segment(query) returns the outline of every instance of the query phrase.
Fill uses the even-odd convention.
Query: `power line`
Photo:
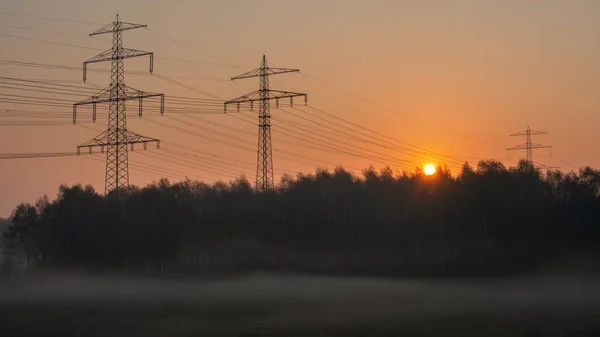
[[[29,80],[17,78],[1,77],[0,76],[0,83],[7,83],[12,86],[13,89],[20,90],[15,86],[23,87],[43,89],[45,90],[36,90],[39,92],[47,92],[49,89],[53,93],[59,94],[78,93],[75,89],[88,92],[96,92],[94,89],[86,87],[61,84],[59,84],[34,80]],[[222,107],[222,100],[208,99],[196,97],[173,96],[169,96],[169,104],[174,105],[199,106],[211,107],[215,108]],[[19,82],[27,82],[25,83],[10,83],[10,81]],[[43,84],[41,85],[34,85],[28,83]],[[64,93],[60,92],[64,90]]]
[[[172,99],[171,105],[183,105],[181,104],[196,106],[202,106],[206,104],[217,106],[220,104],[218,101],[210,101],[210,103],[206,102],[203,99],[193,98],[176,96],[178,97]],[[335,131],[345,135],[363,142],[366,142],[386,148],[392,149],[400,153],[406,154],[406,151],[399,150],[395,147],[386,146],[382,144],[361,138],[344,131],[335,129],[333,128],[329,128],[330,131]],[[335,125],[339,127],[339,124],[323,118],[318,115],[313,114],[305,110],[297,109],[303,112],[319,119]],[[304,117],[296,115],[292,112],[291,113],[294,117],[309,121],[316,124],[320,126],[327,127],[322,124],[315,121],[310,120]],[[406,149],[406,150],[417,154],[421,156],[425,154],[412,149]],[[186,111],[191,112],[191,109],[187,108],[178,111],[181,112]],[[356,130],[350,128],[344,127],[351,131],[356,132]],[[68,87],[77,87],[73,86],[61,85]],[[87,91],[92,89],[86,88]],[[173,113],[177,110],[173,109]],[[45,83],[46,86],[49,83]]]
[[[220,97],[209,93],[198,89],[180,82],[161,75],[157,75],[155,76],[165,81],[176,85],[189,90],[201,93],[201,94],[217,99],[221,99]]]
[[[163,177],[171,178],[174,180],[184,180],[189,178],[193,178],[199,180],[205,180],[215,182],[216,180],[208,178],[200,177],[188,174],[184,172],[176,170],[165,168],[161,166],[144,163],[130,158],[131,165],[135,170],[152,174],[157,174]],[[83,158],[92,159],[103,163],[103,160],[98,158],[87,156],[82,156]],[[142,152],[143,155],[148,153]]]
[[[75,71],[79,72],[82,68],[62,65],[26,62],[12,60],[0,59],[0,64],[27,67],[31,67],[49,69]],[[222,79],[218,79],[202,77],[181,76],[171,75],[162,75],[163,77],[193,80],[223,81]],[[151,76],[155,76],[158,74],[154,73],[153,75],[146,72],[134,71],[126,71],[125,73],[129,75]],[[91,72],[106,73],[110,73],[110,70],[101,69],[93,68],[86,69]]]
[[[16,99],[0,99],[0,103],[7,103],[24,105],[33,106],[55,107],[64,108],[69,106],[65,104],[47,103],[43,103],[39,101],[24,100]]]
[[[163,142],[167,147],[172,146],[191,153],[192,154],[187,154],[183,152],[179,151],[179,155],[183,156],[187,155],[198,159],[198,155],[203,156],[209,158],[212,162],[219,161],[227,165],[240,165],[253,168],[255,164],[238,158],[233,158],[225,156],[221,154],[217,154],[205,151],[195,148],[189,147],[175,143],[169,142]],[[175,152],[175,150],[171,150],[169,151]]]
[[[310,157],[309,157],[277,148],[273,148],[275,152],[282,153],[286,153],[292,156],[292,158],[283,156],[278,153],[278,159],[282,159],[288,161],[305,164],[307,163],[293,159],[294,156],[300,158],[319,164],[325,164],[328,166],[337,166],[337,164]],[[234,118],[254,126],[257,125],[253,122],[239,117],[247,117],[249,117],[243,113],[238,117],[229,113],[228,112],[227,116]],[[296,146],[299,146],[304,148],[317,149],[313,147],[304,145],[281,139],[278,141]],[[356,171],[360,171],[360,169],[348,167],[349,168]],[[297,136],[292,136],[293,139]],[[289,135],[286,132],[285,135]]]
[[[170,116],[166,116],[164,117],[185,125],[193,127],[208,132],[231,139],[237,140],[243,143],[248,143],[248,140],[246,139],[241,138],[237,136],[229,135],[229,134],[213,130],[199,125],[184,121],[175,117]],[[217,123],[211,123],[214,125],[220,125]],[[246,133],[249,134],[251,133]]]
[[[189,110],[181,106],[190,105],[194,105],[203,106],[200,103],[196,104],[189,103],[184,100],[181,100],[177,102],[173,102],[173,105],[181,107],[176,109],[186,110],[190,111]],[[43,103],[44,100],[51,100],[51,99],[40,97],[31,97],[28,99],[39,99],[38,103]],[[53,101],[57,102],[56,100]],[[337,130],[338,132],[340,131],[338,130]],[[27,102],[22,102],[25,103]],[[156,108],[151,108],[154,109]],[[173,110],[176,111],[178,110]]]
[[[572,168],[576,169],[578,168],[574,165],[560,158],[555,156],[552,154],[549,156],[563,163]]]
[[[180,59],[163,57],[159,57],[158,59],[177,62],[195,64],[204,65],[208,66],[223,67],[239,69],[246,69],[245,67],[233,66],[235,65],[222,64],[207,62],[198,61],[192,60]]]
[[[29,79],[10,77],[0,76],[0,79],[7,81],[20,82],[32,83],[37,84],[42,84],[46,86],[54,87],[58,87],[63,90],[76,89],[87,91],[96,91],[92,88],[83,86],[71,85],[56,83],[51,82],[47,81]],[[82,69],[78,68],[77,70],[79,71]],[[34,85],[29,84],[30,87]],[[27,85],[25,84],[18,84],[21,85]],[[74,90],[69,90],[72,91]]]
[[[437,161],[440,160],[429,156],[424,152],[420,152],[420,151],[384,141],[376,137],[371,136],[342,125],[338,123],[328,120],[310,112],[302,109],[295,108],[294,110],[301,111],[311,116],[327,122],[331,124],[329,126],[296,114],[293,111],[284,109],[284,111],[290,113],[290,116],[307,121],[321,127],[325,128],[326,132],[335,132],[343,136],[362,143],[368,143],[387,149],[389,149],[404,155],[411,155],[416,156],[422,159],[429,160],[433,159]],[[304,125],[294,122],[294,126],[300,128]],[[348,132],[334,128],[331,125],[344,129],[351,131]],[[360,135],[368,137],[366,138],[352,134],[353,133],[357,133]]]
[[[36,153],[0,153],[0,160],[19,159],[53,158],[74,157],[81,157],[101,161],[103,160],[95,156],[98,155],[81,155],[76,152],[45,152],[47,153],[38,152]],[[136,169],[150,173],[156,173],[160,171],[172,174],[174,172],[181,175],[181,177],[188,176],[203,180],[216,181],[216,180],[204,177],[200,177],[186,174],[179,171],[164,168],[156,165],[144,163],[131,159],[129,160],[133,163],[142,166]],[[144,155],[148,153],[140,152]],[[154,167],[154,171],[150,170]]]
[[[96,92],[94,89],[83,87],[39,81],[28,80],[16,78],[0,77],[0,87],[21,91],[37,92],[71,96],[82,96],[84,92]],[[169,110],[175,112],[210,112],[222,114],[222,111],[216,109],[222,107],[222,103],[218,101],[194,97],[172,96],[174,97],[166,99],[171,107]],[[59,104],[63,102],[69,102],[70,100],[61,99],[27,95],[0,94],[1,95],[20,98],[25,100],[13,102],[16,103],[41,103],[46,104],[48,103]],[[161,109],[154,107],[150,106],[151,109]],[[80,89],[82,93],[78,93]]]
[[[50,17],[37,16],[21,14],[6,12],[0,12],[0,15],[12,16],[19,17],[36,19],[54,21],[63,22],[76,23],[83,24],[96,25],[100,25],[101,23],[92,22],[86,21],[81,21],[69,19],[54,18]]]
[[[202,77],[196,77],[178,76],[178,78],[183,79],[203,79],[209,81],[219,82],[226,83],[233,83],[223,78],[216,78],[208,77],[203,73],[201,73],[195,70],[190,70],[192,69],[182,67],[179,65],[177,65],[163,59],[161,59],[161,64],[184,71],[186,73],[194,72],[200,75]]]
[[[213,109],[181,108],[171,108],[167,106],[164,111],[167,113],[178,115],[222,115],[222,112],[214,111]],[[46,115],[53,116],[72,117],[72,112],[58,111],[27,110],[19,109],[1,109],[5,111],[20,112],[15,114],[26,116],[30,113],[36,113],[40,115],[45,112]],[[0,102],[15,104],[22,104],[34,106],[42,106],[62,108],[68,107],[68,105],[58,104],[45,104],[45,101],[27,100],[6,100],[0,99]],[[162,109],[152,106],[145,106],[143,111],[152,112],[160,112]],[[107,116],[107,113],[98,111],[97,116]],[[2,117],[1,113],[0,117]]]
[[[209,99],[196,97],[176,96],[170,95],[169,97],[172,99],[191,100],[198,100],[202,101],[213,102],[216,104],[218,103],[218,105],[222,107],[223,101],[224,100],[218,99]]]
[[[296,162],[302,164],[308,164],[305,162],[296,160],[293,158],[295,155],[295,157],[302,158],[311,162],[319,164],[324,164],[328,166],[337,166],[338,164],[325,161],[312,157],[310,157],[277,148],[274,148],[274,152],[281,153],[285,153],[294,156],[292,157],[288,157],[278,154],[277,158],[282,159],[287,161]],[[311,146],[303,145],[300,143],[295,143],[291,141],[280,139],[280,142],[304,148],[320,150]],[[242,114],[238,117],[228,113],[227,116],[234,118],[254,126],[257,125],[253,122],[239,117],[247,117],[249,116]],[[361,171],[357,168],[347,167],[355,171]],[[335,151],[335,150],[325,151],[331,153]],[[286,132],[285,135],[289,135]],[[296,136],[292,136],[293,139]]]
[[[23,159],[44,158],[52,158],[71,157],[79,155],[77,152],[34,152],[32,153],[0,153],[0,160],[15,159]]]
[[[8,112],[4,113],[0,113],[0,119],[5,118],[13,119],[16,118],[35,119],[48,119],[52,120],[59,119],[68,119],[69,116],[67,114],[63,115],[58,115],[54,114],[50,115],[46,114],[30,113],[13,113]]]
[[[145,121],[168,128],[193,136],[218,143],[226,145],[233,148],[253,152],[253,154],[255,150],[246,146],[215,138],[179,127],[169,124],[153,120],[145,119]],[[291,162],[299,163],[307,166],[307,162],[300,160],[301,158],[310,162],[321,164],[323,163],[329,166],[336,166],[336,164],[329,163],[325,161],[308,156],[288,151],[282,149],[274,148],[274,152],[286,154],[290,156],[278,154],[278,159]],[[222,135],[229,139],[231,135]],[[246,141],[242,140],[245,145]]]
[[[92,47],[77,45],[55,41],[35,38],[33,38],[16,35],[0,33],[0,36],[29,41],[48,44],[57,45],[74,48],[92,50],[98,51],[102,51],[102,49]],[[205,62],[172,58],[161,57],[157,57],[157,59],[186,63],[199,64],[203,65],[224,67],[235,68],[240,68],[235,66]]]
[[[145,120],[148,122],[165,127],[197,137],[223,144],[237,149],[241,149],[254,152],[254,150],[248,147],[244,147],[244,146],[227,141],[214,138],[192,131],[176,126],[165,123],[152,120]]]
[[[176,44],[177,44],[194,51],[202,55],[210,58],[216,61],[220,62],[224,61],[206,52],[201,51],[184,43],[166,35],[156,31],[149,28],[147,28],[147,30],[164,38]],[[224,66],[234,68],[240,68],[242,69],[247,68],[224,63],[226,64],[214,64],[212,65],[219,66]]]
[[[87,36],[74,33],[58,31],[46,29],[39,29],[28,27],[19,26],[4,24],[0,24],[0,27],[4,27],[18,29],[32,31],[57,34],[63,35],[74,36],[85,38]]]
[[[462,163],[463,162],[455,157],[447,155],[427,149],[422,147],[382,133],[371,129],[359,124],[354,123],[346,120],[333,114],[327,112],[323,110],[307,104],[307,108],[311,109],[322,114],[323,114],[359,129],[364,130],[379,136],[404,145],[409,146],[414,148],[425,152],[424,154],[428,153],[449,159],[455,160]],[[359,131],[354,130],[355,132],[372,137],[372,136]],[[306,112],[306,110],[302,109],[296,107],[296,109]],[[315,116],[314,114],[311,115]],[[382,141],[381,139],[378,140]]]
[[[463,135],[458,133],[451,130],[445,129],[436,125],[420,120],[398,112],[364,98],[357,95],[339,87],[333,85],[325,82],[312,76],[308,75],[304,73],[299,74],[318,83],[338,91],[351,97],[362,102],[370,105],[394,115],[413,121],[413,122],[422,124],[434,129],[450,134],[464,138],[469,139],[473,137]]]
[[[317,148],[310,146],[308,146],[282,139],[279,140],[280,142],[292,145],[293,146],[298,146],[304,148],[306,148],[323,151],[330,153],[340,153],[339,149],[331,147],[328,147],[324,144],[316,142],[311,141],[296,135],[291,135],[285,132],[279,131],[276,132],[282,134],[291,138],[298,139],[298,140],[319,146],[321,148]],[[243,119],[239,117],[229,114],[227,115],[231,117],[250,124],[255,125],[253,122]],[[249,134],[248,132],[241,130],[229,127],[230,129]],[[288,129],[281,126],[282,129],[292,131]],[[228,128],[227,126],[220,125],[221,127]],[[280,150],[274,149],[281,152],[285,150]],[[343,153],[349,154],[342,150]],[[320,161],[321,160],[315,160]]]
[[[0,93],[0,96],[4,96],[22,98],[31,99],[35,99],[41,101],[60,102],[69,102],[72,101],[67,99],[51,98],[36,96],[26,95],[22,95],[8,94]]]
[[[205,177],[200,177],[196,175],[186,173],[182,171],[177,170],[169,169],[156,165],[148,164],[132,159],[131,161],[134,166],[137,165],[136,170],[144,171],[148,173],[154,174],[158,174],[163,176],[172,175],[180,176],[179,180],[184,180],[192,178],[198,181],[203,181],[216,182],[217,180]]]
[[[91,22],[87,21],[81,21],[68,19],[64,19],[48,17],[27,15],[14,13],[4,12],[0,12],[0,15],[12,16],[45,20],[74,23],[94,25],[102,25],[102,23]],[[172,42],[183,46],[187,48],[195,51],[203,55],[213,59],[217,61],[223,61],[205,52],[200,51],[186,44],[164,34],[151,29],[145,27],[149,31],[162,37]],[[200,64],[214,66],[234,68],[242,69],[246,69],[248,67],[243,67],[225,63],[226,64],[213,63],[188,60],[173,59],[167,58],[162,58],[162,59],[180,62]],[[23,26],[18,28],[24,28]]]
[[[308,148],[325,151],[329,153],[344,153],[352,156],[370,159],[377,158],[377,156],[366,155],[362,153],[352,152],[348,151],[347,148],[342,148],[329,146],[325,143],[319,142],[314,142],[298,136],[280,131],[277,132],[293,138],[319,146],[321,149],[308,146]],[[172,119],[186,125],[202,129],[206,131],[241,141],[242,142],[247,142],[246,140],[234,136],[232,137],[222,133],[216,132],[210,129],[204,128],[197,125],[185,122],[169,116]],[[245,134],[253,135],[252,133],[215,122],[203,120],[205,122],[215,126]],[[283,140],[279,141],[296,146],[307,147],[296,143]],[[284,127],[279,127],[288,131],[295,132]],[[248,121],[241,119],[235,116],[231,116],[246,122]],[[314,139],[318,141],[315,137],[305,136]],[[254,123],[250,122],[250,124],[254,125]],[[385,162],[389,164],[389,161]]]
[[[45,122],[47,123],[41,122],[0,122],[0,126],[5,127],[63,127],[68,126],[71,124],[69,123],[53,123]]]
[[[182,113],[189,112],[204,112],[222,115],[222,111],[217,110],[217,108],[212,105],[203,105],[200,103],[191,103],[172,101],[168,101],[169,106],[167,107],[170,111]],[[66,103],[63,106],[62,102],[68,102],[73,100],[27,95],[5,94],[0,94],[0,96],[7,96],[10,98],[0,98],[3,99],[14,100],[18,101],[22,100],[29,103],[43,103],[45,104],[50,103],[55,104],[61,107],[67,107]],[[147,105],[148,110],[159,111],[163,109],[159,106]],[[35,92],[45,93],[45,91],[32,90]],[[108,102],[98,102],[97,105],[101,105]],[[81,97],[84,95],[70,95],[73,96]],[[11,89],[18,90],[18,88],[9,87]]]
[[[2,33],[0,33],[0,36],[23,40],[36,42],[54,45],[58,45],[68,47],[82,49],[100,51],[102,50],[97,48],[77,45],[66,43],[55,41],[50,41],[41,39],[25,37],[21,36]]]
[[[63,92],[47,90],[31,88],[21,86],[7,85],[1,85],[7,83],[5,82],[0,81],[0,88],[9,89],[20,91],[35,92],[42,93],[46,93],[59,95],[70,96],[77,96],[82,97],[87,95],[80,93],[78,93]]]
[[[407,163],[413,163],[410,161],[401,159],[362,148],[336,139],[322,134],[314,134],[326,140],[319,139],[310,135],[302,134],[302,138],[292,134],[279,131],[278,128],[293,133],[302,130],[311,134],[311,131],[303,128],[296,124],[288,123],[278,119],[275,120],[281,122],[287,125],[290,125],[297,130],[293,130],[280,126],[279,125],[276,131],[285,135],[319,146],[332,153],[342,153],[361,158],[375,160],[381,163],[386,164],[398,165],[398,162]],[[346,146],[333,145],[332,142],[343,144]],[[354,149],[356,149],[367,152],[360,152]],[[303,137],[307,137],[309,140]]]
[[[177,154],[176,156],[165,154],[163,150],[155,153],[144,153],[144,155],[150,156],[171,163],[183,166],[197,170],[201,167],[203,171],[218,174],[224,174],[222,173],[230,174],[234,176],[238,174],[246,174],[242,171],[238,172],[230,167],[229,168],[223,167],[219,168],[215,168],[213,163],[206,164],[205,162],[198,160],[191,161],[181,158]]]
[[[181,151],[175,150],[169,147],[167,148],[163,148],[162,152],[166,152],[175,154],[180,157],[188,159],[196,163],[200,163],[204,164],[211,165],[211,167],[218,168],[226,170],[230,170],[234,167],[242,167],[246,169],[254,169],[253,165],[242,165],[242,163],[234,163],[215,160],[219,158],[216,155],[212,157],[206,158],[206,156],[202,157],[197,154],[192,154]]]

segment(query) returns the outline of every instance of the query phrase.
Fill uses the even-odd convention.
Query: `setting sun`
[[[431,175],[435,174],[436,170],[435,166],[432,164],[426,164],[424,168],[424,173],[427,175]]]

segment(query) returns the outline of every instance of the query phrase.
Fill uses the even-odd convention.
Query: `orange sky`
[[[88,38],[87,34],[112,21],[117,10],[124,21],[147,24],[150,29],[123,33],[126,47],[156,52],[155,74],[151,76],[130,74],[124,80],[130,86],[173,96],[209,98],[199,92],[206,92],[227,100],[259,88],[257,78],[233,84],[226,79],[259,66],[263,52],[272,66],[299,68],[302,74],[288,74],[272,78],[271,88],[308,93],[311,106],[386,135],[456,159],[446,162],[456,174],[458,161],[497,158],[510,165],[525,154],[520,152],[507,153],[506,148],[524,142],[524,138],[507,137],[530,126],[550,133],[533,141],[554,146],[552,150],[535,151],[536,161],[568,170],[585,165],[600,166],[600,157],[595,155],[598,122],[600,58],[599,1],[458,1],[215,1],[111,0],[105,1],[29,0],[1,1],[0,27],[0,59],[78,67],[99,51],[29,40],[35,39],[98,49],[109,49],[110,36]],[[201,166],[195,158],[169,162],[135,152],[131,154],[130,182],[140,186],[158,179],[162,174],[228,180],[242,172],[254,180],[256,155],[256,141],[256,126],[225,115],[173,115],[187,125],[149,111],[139,120],[131,109],[128,129],[163,141],[164,156],[177,156],[168,152],[169,143],[197,149],[213,155],[213,159],[205,157]],[[316,111],[299,106],[303,111],[285,109],[273,110],[273,143],[276,178],[283,172],[313,171],[317,166],[332,167],[331,162],[359,169],[371,164],[381,168],[381,163],[340,152],[316,150],[316,145],[278,133],[287,128],[295,131],[294,135],[308,139],[305,130],[312,129],[317,142],[347,148],[341,141],[361,151],[372,151],[410,162],[392,166],[398,170],[424,165],[426,160],[340,135],[330,128],[314,124]],[[8,216],[17,202],[34,200],[45,193],[53,198],[59,184],[90,183],[103,192],[104,170],[103,157],[94,160],[80,157],[18,160],[0,160],[0,216]],[[0,116],[0,153],[25,152],[67,152],[100,133],[75,126],[6,126],[6,122],[31,120],[31,118]],[[69,85],[81,86],[81,72],[14,66],[0,63],[0,76],[61,81]],[[240,145],[236,148],[157,125],[153,120]],[[0,102],[0,110],[13,109],[70,112],[70,108],[15,105]],[[108,73],[88,73],[88,87],[104,87],[110,82]],[[67,99],[71,97],[0,88],[0,93]],[[126,60],[127,71],[147,71],[147,59]],[[5,14],[9,13],[90,22],[80,23],[35,19]],[[295,162],[283,159],[285,151],[305,156]],[[178,86],[154,75],[168,76],[196,90]],[[81,109],[79,121],[90,121],[89,110]],[[106,127],[105,117],[90,127],[100,130]],[[219,137],[189,123],[226,134]],[[69,115],[50,120],[70,122]],[[187,46],[168,40],[156,33],[173,38]],[[108,70],[108,63],[94,67]],[[147,171],[135,169],[144,164]]]

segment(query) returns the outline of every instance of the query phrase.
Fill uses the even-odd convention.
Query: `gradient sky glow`
[[[176,80],[198,90],[191,90],[148,75],[126,75],[125,83],[134,87],[168,95],[206,98],[199,90],[227,100],[259,88],[257,78],[233,84],[227,79],[260,65],[261,56],[266,53],[270,66],[299,68],[303,74],[290,74],[272,78],[272,88],[308,93],[310,105],[382,133],[458,159],[474,162],[482,158],[495,158],[510,166],[525,153],[507,152],[505,148],[525,142],[523,138],[507,137],[529,125],[534,129],[549,131],[549,135],[534,138],[534,142],[552,145],[554,149],[534,151],[536,161],[568,170],[585,165],[600,167],[600,157],[597,152],[600,99],[600,1],[590,0],[488,0],[421,1],[379,0],[230,1],[168,0],[0,0],[0,59],[78,67],[98,51],[14,38],[9,35],[108,50],[110,37],[87,38],[87,34],[112,21],[118,10],[123,21],[147,24],[150,29],[124,32],[125,47],[153,51],[157,57],[194,61],[198,63],[156,59],[155,75],[208,78]],[[54,198],[59,184],[89,183],[103,192],[104,164],[100,161],[76,157],[39,159],[0,160],[0,216],[8,216],[18,202],[31,201],[44,194]],[[74,151],[77,145],[94,137],[98,132],[71,125],[44,127],[0,126],[0,153]],[[327,130],[280,110],[273,110],[273,143],[276,174],[315,171],[317,162],[288,162],[278,157],[277,148],[357,169],[384,165],[344,154],[318,151],[313,146],[276,132],[279,120],[327,135]],[[139,120],[133,110],[127,126],[130,130],[169,142],[254,163],[256,152],[233,148],[152,124],[146,118],[201,133],[206,132],[148,112]],[[245,147],[256,148],[256,127],[225,115],[177,117],[246,140]],[[0,76],[60,80],[73,85],[82,85],[80,71],[54,70],[0,64]],[[129,159],[188,175],[229,181],[235,174],[166,162],[134,152]],[[412,162],[394,169],[407,171],[427,163],[422,159],[400,154],[370,144],[354,141],[355,146],[397,156]],[[130,166],[130,182],[141,186],[161,178],[159,173],[141,172]],[[15,109],[70,112],[69,108],[48,108],[0,103],[0,111]],[[88,73],[88,85],[102,87],[109,85],[108,73]],[[126,70],[146,71],[148,59],[126,60]],[[18,17],[7,13],[91,22],[78,23]],[[251,166],[231,166],[231,170],[245,174],[253,181],[255,172]],[[91,121],[89,110],[81,109],[79,121]],[[103,117],[90,127],[100,130],[107,125]],[[222,130],[208,122],[230,125],[232,130]],[[0,123],[25,119],[0,116]],[[189,47],[173,42],[154,32],[176,39]],[[10,89],[0,88],[0,94],[18,94]],[[455,174],[460,165],[447,163]],[[93,67],[108,69],[109,63]],[[213,63],[233,65],[237,67],[217,66]],[[331,85],[325,86],[310,77]]]

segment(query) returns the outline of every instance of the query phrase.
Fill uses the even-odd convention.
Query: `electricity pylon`
[[[85,83],[87,76],[87,64],[92,63],[111,61],[111,81],[109,86],[88,99],[73,104],[73,123],[76,123],[77,106],[91,104],[93,108],[93,121],[96,121],[96,105],[102,103],[109,103],[108,126],[106,130],[91,140],[78,146],[77,150],[78,154],[82,148],[87,148],[91,154],[94,147],[100,147],[102,153],[106,147],[105,195],[112,193],[118,198],[120,189],[127,188],[129,184],[128,159],[128,144],[134,151],[134,144],[142,144],[145,150],[148,143],[156,143],[158,148],[160,144],[158,139],[143,136],[128,130],[126,122],[126,106],[125,101],[139,99],[139,116],[142,116],[142,99],[152,97],[160,97],[161,101],[160,113],[164,114],[164,94],[151,93],[145,92],[124,85],[124,59],[142,56],[150,56],[150,74],[153,70],[153,53],[131,49],[123,47],[122,31],[147,27],[145,25],[122,22],[117,14],[113,22],[93,32],[89,36],[108,34],[113,34],[112,48],[93,57],[83,63],[83,79]]]
[[[307,94],[301,93],[273,90],[269,89],[269,76],[280,74],[295,72],[299,72],[299,69],[271,68],[268,67],[265,54],[263,56],[260,68],[244,73],[230,79],[234,80],[258,77],[260,78],[260,88],[259,90],[231,100],[224,103],[225,112],[227,112],[227,105],[236,103],[238,112],[242,103],[250,103],[250,109],[253,110],[254,101],[259,101],[259,108],[258,117],[259,121],[258,138],[257,164],[256,185],[256,190],[266,191],[274,188],[274,179],[271,140],[270,101],[275,99],[278,108],[280,99],[286,98],[290,98],[290,106],[293,106],[293,98],[301,96],[305,97],[305,105],[307,102]]]
[[[533,157],[533,149],[551,148],[551,146],[541,144],[533,143],[532,140],[532,135],[536,135],[547,134],[547,132],[543,131],[539,131],[531,130],[529,126],[527,126],[526,130],[518,133],[512,134],[510,136],[526,136],[526,142],[517,146],[512,147],[507,149],[508,151],[517,150],[526,150],[526,161],[532,165],[537,164],[538,167],[546,169],[551,168],[555,167],[550,167],[543,164],[535,163],[534,164]]]

